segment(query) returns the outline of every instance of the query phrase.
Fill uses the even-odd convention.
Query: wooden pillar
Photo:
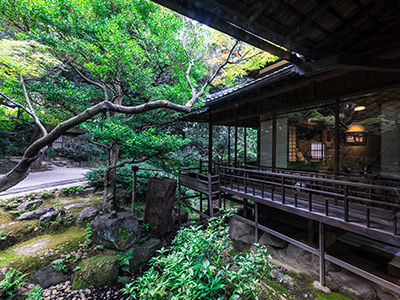
[[[181,190],[180,179],[178,176],[178,225],[180,228],[181,224]]]
[[[200,212],[203,212],[203,193],[200,193]],[[204,219],[203,218],[203,217],[200,213],[200,220]]]
[[[325,234],[324,225],[321,221],[319,224],[319,254],[320,274],[320,284],[323,286],[325,286]]]
[[[261,133],[260,124],[257,130],[257,166],[260,166],[260,159],[261,141],[260,136],[261,138]]]
[[[231,126],[228,126],[228,166],[232,165],[231,164]]]
[[[134,208],[134,207],[136,199],[136,174],[138,170],[138,167],[136,166],[132,166],[133,179],[132,182],[132,206],[131,208],[133,212]]]
[[[277,119],[276,112],[273,112],[273,123],[272,142],[272,171],[274,172],[276,169],[276,155],[277,137]]]
[[[234,160],[234,164],[236,168],[238,165],[238,156],[237,158],[238,152],[237,154],[238,150],[238,145],[237,141],[238,137],[238,127],[237,120],[236,118],[235,127],[235,145],[234,145],[235,147],[234,152],[235,150]]]
[[[335,165],[334,169],[335,175],[335,179],[337,180],[339,176],[340,166],[340,133],[339,129],[340,123],[340,102],[339,98],[336,98],[335,107]]]
[[[258,227],[258,203],[256,202],[254,202],[255,214],[255,243],[258,243],[259,228]]]
[[[244,127],[244,165],[247,165],[247,135],[246,120],[243,122],[245,122]]]
[[[213,137],[213,127],[211,121],[211,115],[210,113],[209,126],[209,137],[208,154],[208,174],[211,174],[212,172],[212,156],[213,140],[212,135]]]
[[[210,215],[210,217],[214,217],[213,207],[212,196],[212,176],[209,172],[208,177],[208,207]]]

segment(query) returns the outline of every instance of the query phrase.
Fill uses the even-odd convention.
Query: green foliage
[[[143,231],[149,231],[149,225],[151,224],[147,223],[142,223],[141,227]]]
[[[23,279],[26,275],[23,274],[19,271],[15,269],[9,271],[5,274],[5,278],[0,282],[0,295],[4,295],[4,296],[8,295],[12,295],[16,288],[22,283]]]
[[[193,299],[258,299],[261,292],[261,281],[269,278],[272,266],[269,262],[265,247],[257,245],[255,249],[244,255],[231,255],[231,244],[228,234],[228,229],[223,219],[211,219],[207,228],[202,230],[200,226],[194,226],[180,230],[174,240],[170,250],[163,249],[159,250],[160,255],[151,260],[151,268],[142,276],[125,286],[124,291],[132,298],[137,297],[141,299],[183,299],[188,300]]]
[[[83,137],[78,137],[72,140],[67,143],[66,147],[54,148],[48,148],[45,153],[49,158],[58,157],[63,157],[71,159],[77,162],[86,162],[90,161],[92,162],[96,162],[102,159],[105,159],[105,151],[101,148],[89,142],[89,138],[86,136],[81,136]]]
[[[13,156],[22,155],[25,148],[28,147],[34,132],[34,125],[26,120],[19,120],[14,118],[14,112],[6,113],[4,115],[4,120],[2,117],[2,112],[0,109],[0,156]],[[13,118],[6,118],[7,115]]]
[[[77,194],[78,193],[82,192],[85,189],[81,186],[72,186],[70,187],[64,188],[61,190],[61,194],[64,196],[72,196]]]
[[[61,272],[65,272],[67,269],[67,265],[66,267],[64,259],[58,259],[52,262],[52,266],[56,271]]]
[[[122,167],[117,169],[117,185],[116,183],[117,191],[117,197],[118,201],[122,202],[126,202],[131,199],[133,177],[132,172],[131,165],[126,165]],[[145,193],[147,185],[149,178],[154,176],[155,172],[143,170],[139,170],[136,174],[136,191],[137,201],[142,202],[145,198]],[[104,185],[103,177],[104,175],[104,167],[99,167],[101,168],[93,169],[89,172],[85,173],[85,176],[91,186],[103,189]],[[146,164],[140,164],[145,168],[154,168],[153,166]],[[166,176],[169,175],[163,172],[159,172],[159,176]]]
[[[35,285],[31,291],[27,294],[29,300],[42,300],[46,298],[47,297],[42,296],[43,289],[42,288],[40,285]]]
[[[129,267],[130,261],[133,257],[133,253],[134,249],[132,249],[125,253],[121,252],[121,253],[116,255],[117,258],[119,262],[119,264],[122,270],[127,271],[129,270]]]

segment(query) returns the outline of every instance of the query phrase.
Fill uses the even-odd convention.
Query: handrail
[[[400,188],[395,187],[381,186],[369,184],[360,183],[348,181],[329,179],[314,177],[308,177],[296,175],[281,173],[270,171],[251,170],[247,169],[231,167],[220,166],[220,169],[224,169],[238,171],[249,172],[258,174],[263,175],[280,176],[288,178],[297,179],[308,181],[313,181],[325,183],[329,183],[339,185],[346,185],[356,187],[368,188],[377,189],[388,191],[399,192],[400,196]]]

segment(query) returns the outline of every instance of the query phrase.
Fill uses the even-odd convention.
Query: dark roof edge
[[[238,95],[247,91],[253,89],[266,86],[281,81],[289,76],[295,75],[299,75],[294,65],[289,65],[281,68],[269,74],[268,75],[252,81],[248,83],[232,87],[232,88],[207,96],[205,102],[205,107],[211,106],[221,101],[233,96]]]

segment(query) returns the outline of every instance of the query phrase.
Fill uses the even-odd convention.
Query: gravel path
[[[84,168],[77,168],[57,167],[55,165],[53,170],[38,172],[31,172],[24,180],[13,187],[4,192],[0,193],[0,197],[1,196],[23,192],[32,191],[40,189],[46,189],[46,188],[85,181],[84,174],[89,170]],[[0,179],[3,175],[0,175]]]

